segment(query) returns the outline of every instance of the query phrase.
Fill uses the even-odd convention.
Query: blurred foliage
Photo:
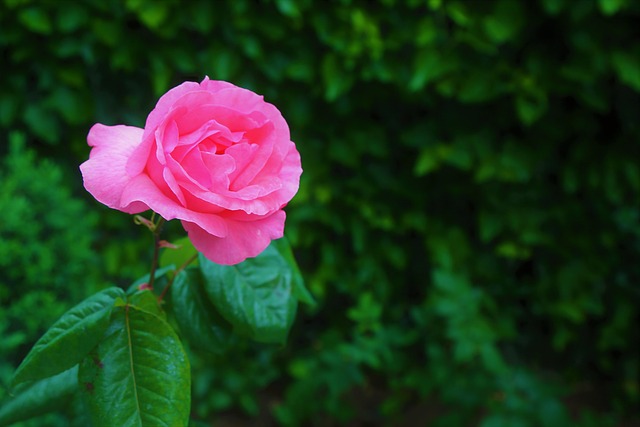
[[[237,410],[284,425],[413,425],[432,421],[434,426],[612,426],[640,416],[640,313],[640,43],[636,37],[640,3],[629,0],[464,1],[460,0],[210,1],[87,0],[75,2],[3,0],[0,6],[0,49],[3,58],[0,91],[0,127],[21,130],[39,142],[37,151],[73,171],[88,154],[85,137],[91,123],[142,125],[157,96],[183,80],[225,79],[265,95],[287,118],[305,167],[300,192],[288,208],[287,233],[319,306],[301,311],[286,348],[237,346],[228,356],[193,363],[195,417],[218,420]],[[101,214],[98,250],[106,259],[96,270],[117,281],[145,270],[148,256],[125,216],[91,204]],[[23,245],[20,251],[48,251],[49,239],[37,246]],[[75,227],[87,227],[86,215],[69,216]],[[21,210],[19,202],[3,208],[3,218]],[[81,194],[77,173],[66,185]]]
[[[66,186],[60,167],[49,161],[36,158],[36,153],[27,148],[24,134],[13,132],[9,134],[8,152],[0,165],[0,211],[2,215],[0,227],[0,332],[3,338],[0,342],[0,383],[2,387],[0,398],[4,398],[13,372],[35,341],[71,305],[98,288],[98,258],[91,248],[97,215],[89,212],[83,202],[73,197]],[[56,417],[50,417],[47,425],[55,425]],[[69,425],[65,422],[59,425]]]

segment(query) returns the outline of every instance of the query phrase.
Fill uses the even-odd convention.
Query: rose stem
[[[157,268],[158,260],[160,245],[160,233],[165,220],[161,217],[155,225],[153,232],[154,238],[154,250],[151,267],[150,276],[148,284],[149,288],[153,290],[153,286],[155,278],[155,273]]]

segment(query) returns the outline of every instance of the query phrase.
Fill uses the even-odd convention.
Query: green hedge
[[[302,189],[288,208],[288,233],[319,306],[301,313],[286,349],[241,345],[224,360],[194,362],[195,415],[214,419],[239,408],[251,416],[271,417],[281,425],[415,425],[431,418],[439,426],[519,426],[612,425],[639,416],[640,322],[640,42],[636,39],[640,3],[629,0],[457,1],[453,0],[215,1],[88,0],[75,2],[5,0],[0,8],[0,47],[3,57],[0,91],[0,127],[24,130],[41,153],[74,170],[87,155],[85,136],[92,122],[141,124],[159,95],[182,80],[225,79],[254,90],[282,109],[303,157]],[[102,213],[101,229],[118,231],[126,243],[101,241],[97,248],[112,261],[103,273],[117,281],[147,264],[124,269],[138,248],[122,215],[92,205]],[[67,184],[82,195],[77,174]]]
[[[89,210],[84,202],[72,196],[65,182],[63,171],[53,162],[37,158],[36,153],[25,148],[25,134],[13,132],[9,135],[9,145],[7,154],[0,163],[0,211],[2,215],[0,222],[0,336],[0,403],[8,397],[8,384],[16,368],[35,342],[55,320],[71,306],[98,289],[101,280],[98,275],[100,260],[92,248],[97,215]],[[32,425],[69,426],[69,421],[54,424],[59,418],[52,416]]]

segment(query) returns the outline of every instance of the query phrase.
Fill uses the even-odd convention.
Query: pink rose
[[[89,160],[80,166],[86,188],[99,202],[132,215],[151,209],[167,220],[180,219],[194,246],[208,258],[217,263],[231,265],[257,255],[267,247],[271,240],[282,237],[285,219],[283,208],[297,192],[302,171],[299,153],[290,138],[289,127],[276,107],[264,101],[262,96],[222,81],[212,81],[206,78],[200,83],[185,82],[163,95],[147,118],[144,129],[122,125],[114,126],[94,125],[88,135],[88,143],[92,148]]]

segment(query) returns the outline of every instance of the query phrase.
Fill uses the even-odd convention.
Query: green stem
[[[153,286],[155,279],[155,274],[158,264],[159,253],[160,245],[160,233],[163,225],[165,221],[161,216],[156,224],[153,232],[154,238],[154,250],[151,267],[150,276],[148,284],[149,288],[153,290]]]

